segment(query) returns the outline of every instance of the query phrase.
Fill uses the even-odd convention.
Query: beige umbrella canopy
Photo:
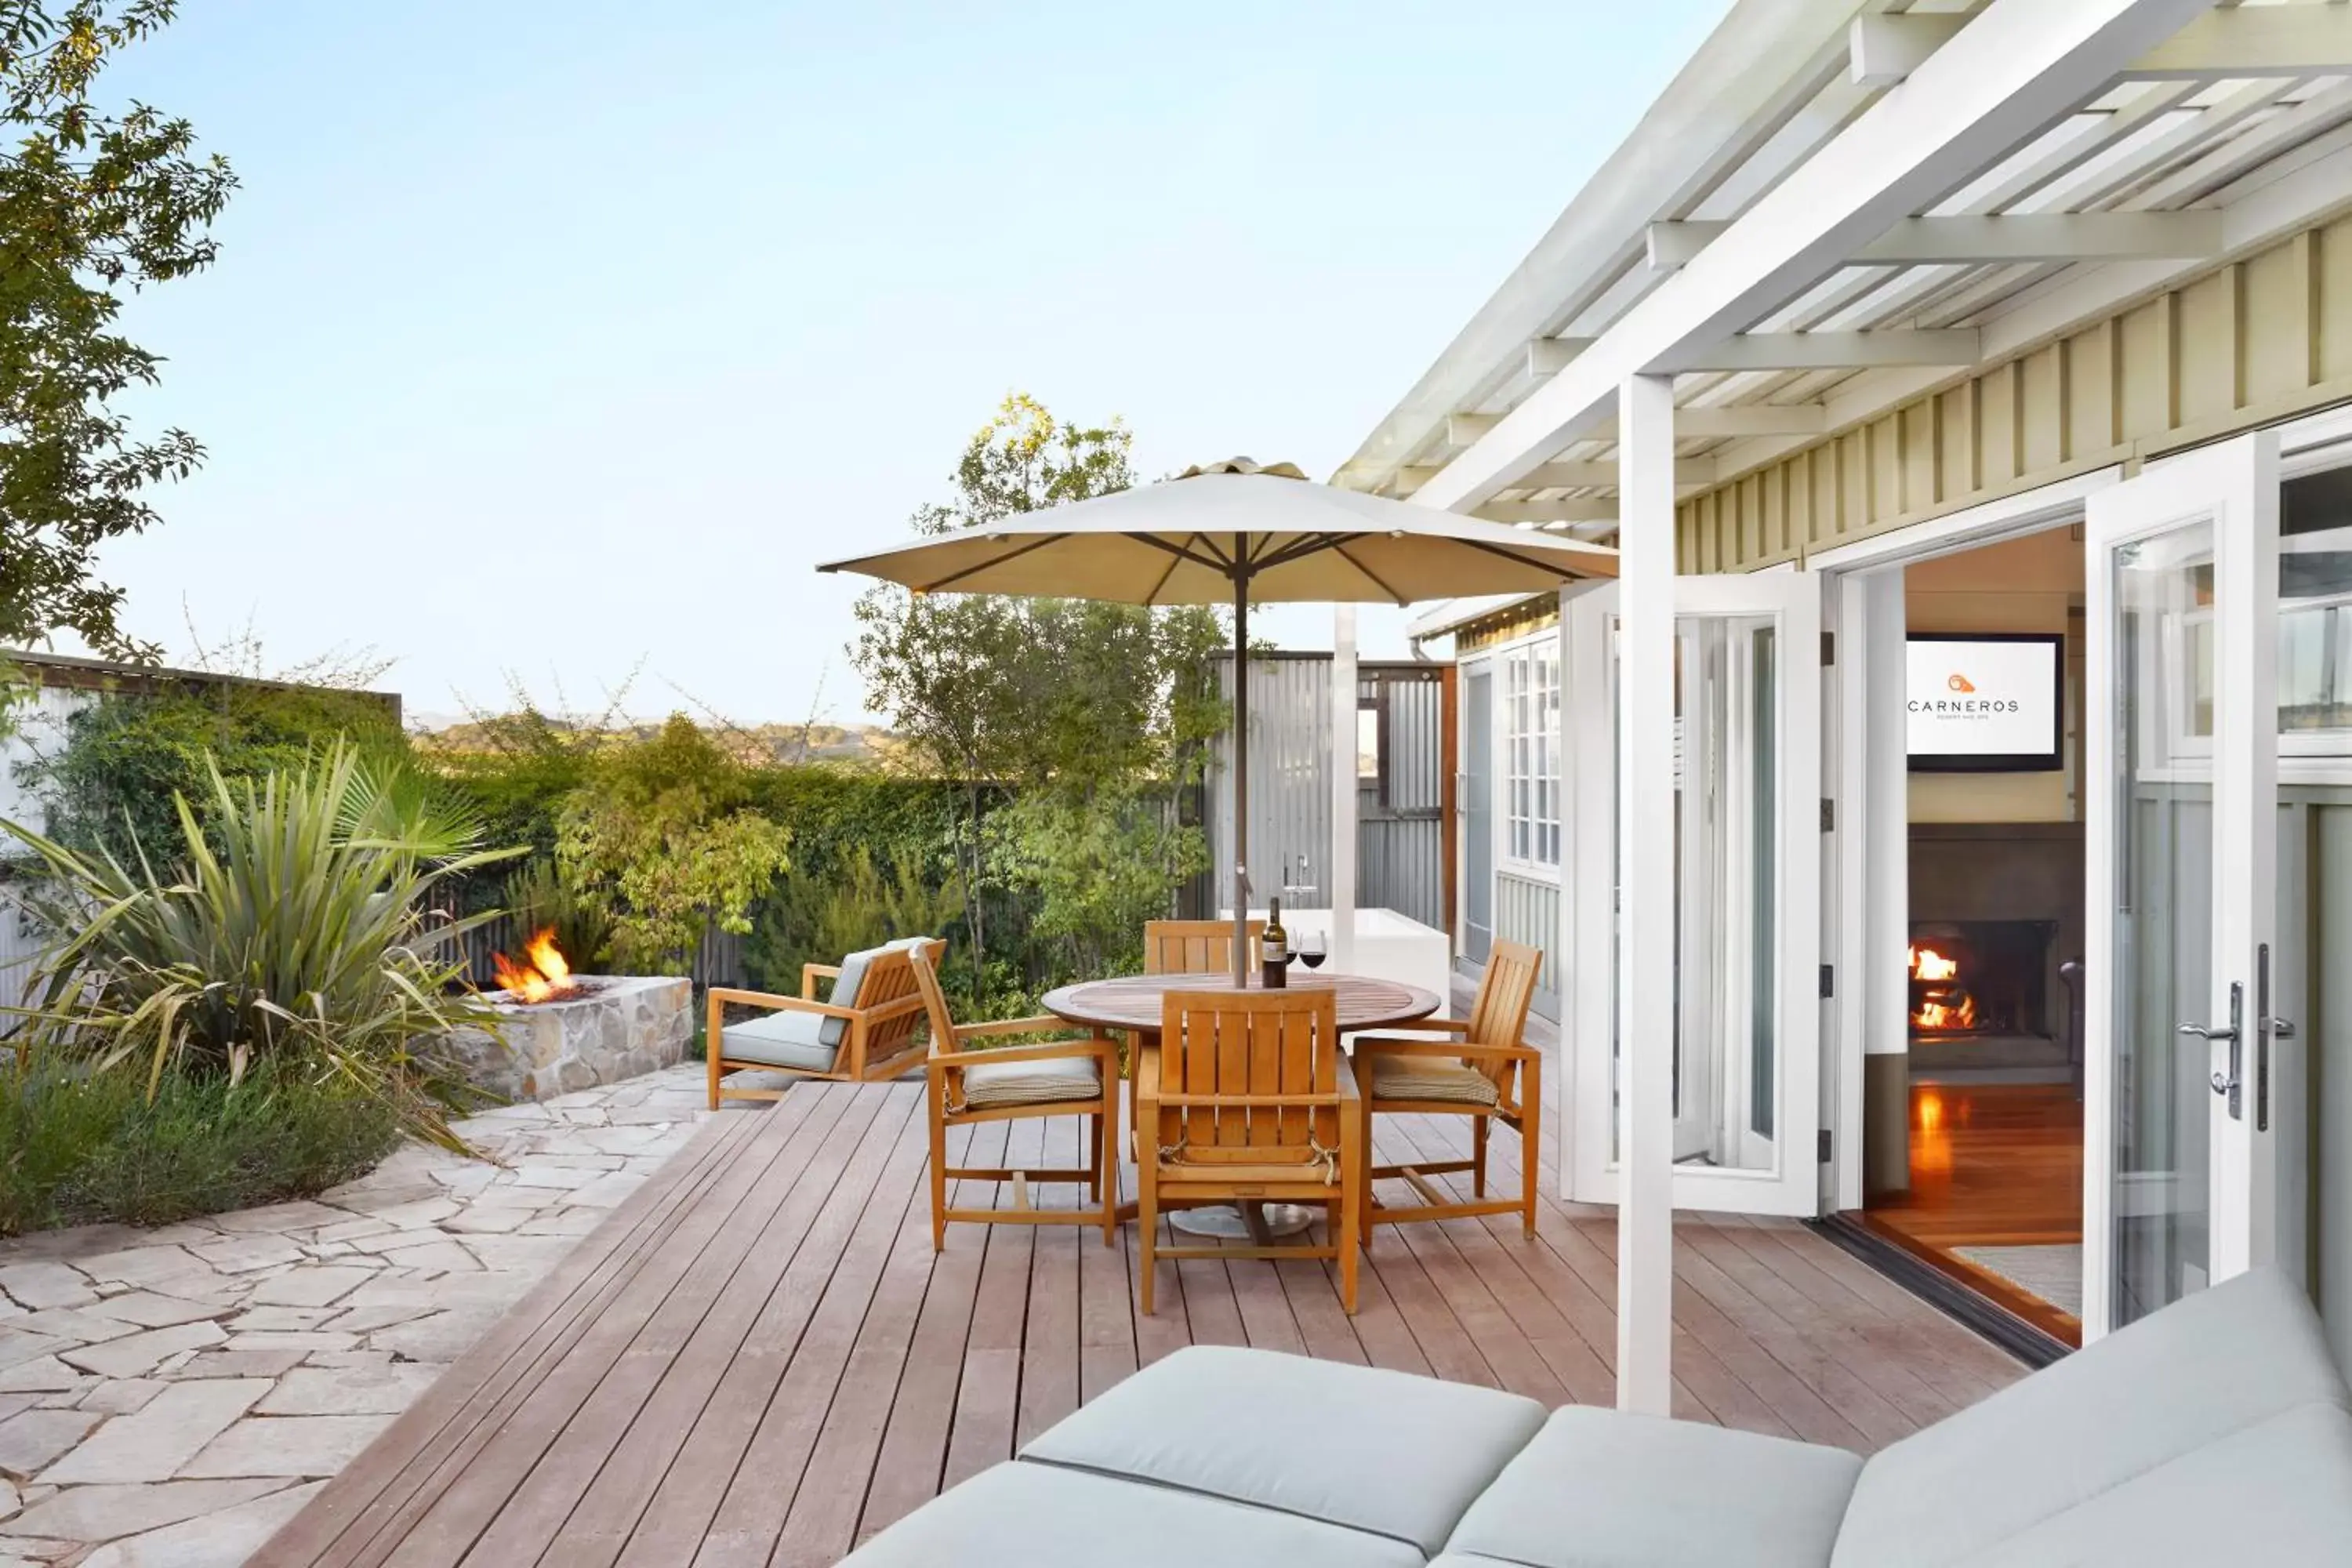
[[[1617,552],[1610,549],[1318,484],[1287,463],[1261,466],[1237,458],[1186,470],[1171,481],[1118,492],[854,559],[823,563],[820,571],[856,573],[898,583],[916,591],[1082,598],[1146,605],[1232,603],[1234,608],[1235,984],[1246,977],[1246,681],[1241,678],[1252,602],[1394,603],[1547,590],[1572,579],[1616,576]]]

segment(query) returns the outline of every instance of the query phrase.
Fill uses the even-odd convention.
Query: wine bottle
[[[1288,954],[1288,935],[1281,923],[1279,898],[1270,901],[1269,919],[1261,938],[1263,983],[1267,989],[1286,988]]]

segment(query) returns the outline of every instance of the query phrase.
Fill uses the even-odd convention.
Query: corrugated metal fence
[[[1449,930],[1444,851],[1444,665],[1367,662],[1359,665],[1357,716],[1348,721],[1371,751],[1372,772],[1360,774],[1358,814],[1358,904],[1391,909],[1439,930]],[[1331,763],[1334,732],[1330,655],[1276,652],[1250,658],[1249,865],[1257,905],[1276,895],[1296,908],[1328,907],[1331,836]],[[1213,872],[1188,892],[1188,913],[1206,915],[1232,905],[1233,813],[1230,733],[1213,742],[1208,770],[1206,819]],[[1232,659],[1217,660],[1219,690],[1231,697]]]

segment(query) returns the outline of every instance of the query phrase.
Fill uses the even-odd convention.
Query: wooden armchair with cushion
[[[1363,1238],[1369,1247],[1373,1224],[1520,1212],[1528,1235],[1535,1233],[1540,1142],[1540,1054],[1524,1044],[1524,1026],[1542,959],[1540,951],[1517,942],[1496,941],[1468,1019],[1417,1019],[1411,1028],[1460,1033],[1460,1042],[1359,1035],[1352,1042],[1361,1099],[1366,1162]],[[1372,1117],[1381,1112],[1472,1117],[1473,1158],[1383,1166],[1371,1165]],[[1514,1128],[1520,1139],[1521,1193],[1517,1197],[1487,1199],[1487,1135],[1496,1121]],[[1401,1177],[1423,1199],[1420,1205],[1393,1208],[1380,1205],[1370,1191],[1373,1179]],[[1435,1174],[1470,1171],[1475,1202],[1455,1202],[1427,1179]]]
[[[1144,928],[1144,972],[1148,974],[1172,973],[1230,973],[1234,927],[1231,921],[1164,920],[1147,921]],[[1248,921],[1247,973],[1255,973],[1261,966],[1265,920]]]
[[[1172,990],[1166,994],[1160,1045],[1140,1053],[1136,1068],[1134,1123],[1139,1179],[1140,1305],[1147,1315],[1153,1310],[1157,1258],[1337,1258],[1344,1310],[1356,1311],[1363,1121],[1348,1061],[1339,1050],[1334,992],[1318,988],[1290,991]],[[1156,1234],[1160,1209],[1220,1202],[1284,1202],[1326,1205],[1331,1217],[1326,1245],[1160,1247]]]
[[[934,1250],[942,1247],[949,1222],[1100,1225],[1106,1247],[1114,1245],[1118,1205],[1116,1137],[1118,1083],[1117,1043],[1101,1037],[1022,1046],[969,1048],[988,1037],[1067,1030],[1067,1023],[1051,1016],[966,1025],[954,1023],[929,952],[917,952],[912,967],[930,1026],[930,1051],[927,1061],[930,1192]],[[1088,1120],[1087,1164],[1085,1168],[982,1168],[948,1164],[948,1129],[983,1122],[1074,1114]],[[1014,1192],[1012,1208],[950,1209],[947,1184],[952,1179],[1010,1183]],[[1029,1203],[1031,1182],[1085,1183],[1092,1208],[1041,1211]]]
[[[917,951],[936,958],[946,944],[940,939],[915,936],[848,955],[839,966],[805,964],[799,997],[714,986],[706,993],[709,1107],[716,1111],[723,1099],[778,1100],[782,1090],[726,1087],[725,1075],[739,1070],[783,1071],[835,1081],[875,1081],[897,1077],[920,1064],[922,1045],[918,1026],[923,1007],[910,960]],[[724,1022],[724,1007],[730,1004],[762,1008],[763,1016],[732,1025]],[[816,983],[825,977],[833,981],[827,1000],[817,1000]]]

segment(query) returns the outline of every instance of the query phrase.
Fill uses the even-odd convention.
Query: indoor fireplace
[[[2063,1024],[2052,1008],[2049,983],[2053,946],[2060,933],[2056,921],[1995,920],[1920,922],[1912,926],[1909,950],[1910,1032],[1914,1041],[2059,1037]]]

